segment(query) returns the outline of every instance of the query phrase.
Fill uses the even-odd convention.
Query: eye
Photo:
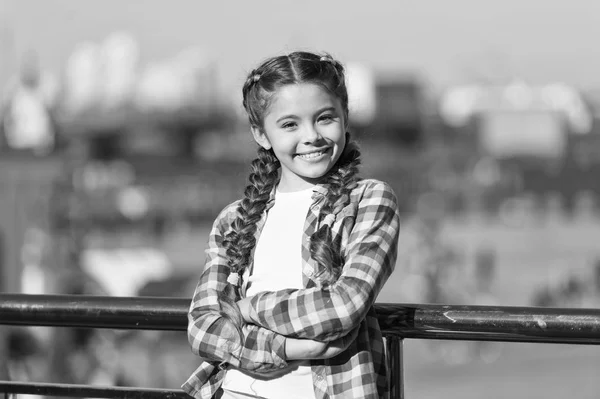
[[[328,124],[334,121],[335,120],[335,116],[331,114],[323,114],[325,115],[321,115],[318,120],[321,123]]]
[[[286,121],[288,122],[284,122],[281,126],[281,128],[286,130],[290,130],[294,129],[297,125],[296,122],[292,121]]]

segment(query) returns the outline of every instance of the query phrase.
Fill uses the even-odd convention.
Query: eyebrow
[[[333,106],[327,106],[317,111],[316,114],[320,114],[327,111],[337,111],[335,107]],[[298,116],[291,114],[287,115],[285,115],[281,117],[276,120],[276,123],[279,123],[281,121],[289,118],[294,119],[298,119]]]

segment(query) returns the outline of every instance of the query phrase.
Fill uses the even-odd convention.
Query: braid
[[[248,109],[248,99],[250,92],[255,85],[260,79],[260,73],[256,70],[252,70],[248,76],[242,88],[243,98],[242,104],[245,109]]]
[[[239,204],[237,209],[238,215],[231,225],[231,229],[226,235],[223,241],[223,245],[226,250],[230,274],[242,275],[249,263],[251,254],[256,242],[255,234],[258,222],[266,208],[271,192],[277,181],[280,164],[272,151],[259,147],[258,156],[251,164],[252,170],[248,178],[249,183],[244,192],[244,197]],[[229,283],[220,295],[221,302],[223,306],[221,315],[233,322],[241,335],[242,318],[235,303],[240,297],[239,285]]]
[[[239,204],[237,209],[238,215],[231,225],[231,230],[226,236],[223,244],[226,249],[229,260],[228,261],[231,272],[242,274],[249,261],[251,252],[255,243],[254,233],[256,232],[256,225],[266,207],[271,192],[276,183],[280,164],[272,151],[259,147],[258,156],[251,164],[252,170],[248,179],[250,184],[245,188],[244,197]]]
[[[360,163],[360,150],[355,142],[348,141],[347,145],[339,161],[337,166],[327,177],[324,182],[328,185],[328,190],[322,208],[322,217],[328,214],[337,213],[345,206],[350,203],[350,192],[356,186],[358,179],[358,167]],[[321,267],[329,271],[332,277],[329,282],[333,282],[339,277],[344,260],[341,254],[340,243],[340,237],[333,237],[331,225],[324,223],[310,238],[310,248],[311,256],[317,263]]]
[[[266,106],[267,100],[261,96],[260,81],[261,74],[259,70],[255,69],[249,74],[242,88],[243,100],[242,104],[247,113],[249,120],[251,126],[261,126],[261,112],[255,108],[257,107],[262,108]]]

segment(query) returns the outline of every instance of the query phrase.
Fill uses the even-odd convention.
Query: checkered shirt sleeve
[[[358,203],[356,218],[345,249],[346,259],[340,278],[334,283],[328,286],[260,293],[251,298],[250,318],[256,324],[285,336],[326,341],[332,341],[347,334],[363,320],[374,303],[378,294],[395,267],[399,229],[399,215],[396,196],[388,184],[377,180],[371,180],[365,185]]]
[[[234,326],[221,315],[221,305],[217,295],[225,288],[227,283],[228,269],[225,250],[222,245],[224,233],[236,215],[237,202],[226,207],[216,219],[211,231],[206,252],[206,264],[194,293],[188,314],[188,339],[193,353],[210,362],[226,363],[238,368],[258,372],[266,372],[282,368],[288,365],[285,359],[285,337],[269,330],[255,325],[246,325],[242,328],[243,336],[242,342]]]

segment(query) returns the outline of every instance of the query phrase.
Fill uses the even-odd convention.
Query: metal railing
[[[377,303],[376,308],[380,325],[386,340],[387,361],[390,372],[390,390],[392,398],[404,398],[403,385],[403,342],[404,338],[423,339],[493,341],[600,345],[600,309],[571,309],[524,307],[431,305]],[[71,296],[65,295],[42,295],[0,294],[0,324],[17,325],[148,330],[185,330],[187,326],[187,312],[190,300],[183,298]],[[91,386],[82,385],[0,381],[0,393],[32,394],[37,395],[97,398],[190,398],[180,390]]]

